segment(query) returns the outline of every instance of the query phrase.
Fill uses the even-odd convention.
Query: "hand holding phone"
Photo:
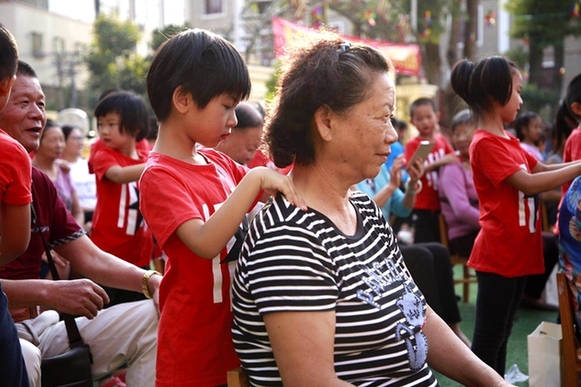
[[[416,159],[420,158],[425,161],[428,155],[432,149],[434,147],[435,143],[427,140],[422,140],[424,141],[421,141],[418,147],[415,152],[411,158],[407,163],[407,165],[412,165],[415,161]]]

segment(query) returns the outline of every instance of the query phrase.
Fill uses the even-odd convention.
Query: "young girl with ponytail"
[[[468,264],[476,270],[478,285],[476,308],[476,318],[472,348],[475,354],[500,374],[504,376],[507,345],[516,311],[521,300],[527,276],[544,272],[543,251],[539,213],[539,193],[550,190],[570,181],[581,173],[581,162],[548,165],[541,162],[521,148],[519,140],[503,128],[504,124],[514,121],[523,102],[520,94],[523,84],[523,77],[513,62],[502,57],[494,56],[481,59],[475,63],[464,59],[456,63],[451,74],[452,89],[470,106],[477,127],[470,148],[470,161],[479,202],[481,230],[476,239]]]

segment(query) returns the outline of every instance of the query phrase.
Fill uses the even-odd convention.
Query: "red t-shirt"
[[[97,201],[93,219],[93,225],[90,237],[99,248],[139,267],[147,267],[151,261],[153,244],[151,232],[144,221],[139,208],[139,188],[138,181],[121,184],[116,183],[108,179],[105,175],[108,169],[114,166],[124,167],[144,163],[147,159],[147,152],[139,152],[139,159],[132,159],[113,149],[104,146],[90,156],[89,164],[96,176]]]
[[[525,276],[544,272],[543,253],[538,195],[528,197],[506,182],[507,178],[520,170],[531,172],[538,162],[536,158],[521,148],[519,140],[508,132],[509,140],[484,130],[476,130],[470,148],[470,157],[475,187],[479,197],[481,230],[476,239],[468,264],[478,271],[494,273],[507,277]]]
[[[140,154],[144,153],[147,154],[151,150],[149,142],[145,138],[140,141],[135,143],[135,147],[139,155]],[[108,147],[99,137],[90,145],[90,155],[95,155],[98,150],[103,149]],[[89,173],[94,174],[94,170],[92,168],[91,164],[89,164]]]
[[[24,147],[10,136],[4,131],[0,129],[0,202],[12,205],[24,205],[32,202],[31,189],[31,161],[29,156]]]
[[[567,162],[576,161],[581,159],[581,128],[578,127],[572,131],[570,135],[567,139],[565,145],[563,156],[563,163]],[[563,184],[561,188],[562,192],[562,196],[564,197],[572,182],[568,182]]]
[[[175,232],[180,225],[191,219],[208,219],[227,198],[246,173],[248,169],[237,164],[225,155],[212,149],[203,148],[197,151],[208,160],[208,165],[192,165],[156,152],[151,152],[146,168],[140,180],[142,196],[141,209],[159,244],[168,257],[159,292],[161,314],[159,324],[156,375],[156,386],[189,386],[212,387],[226,383],[226,374],[228,370],[239,366],[239,361],[233,346],[231,328],[233,319],[230,300],[231,278],[236,262],[220,263],[233,245],[233,238],[215,259],[204,259],[194,254],[179,238]]]
[[[26,251],[12,262],[0,267],[0,278],[13,279],[39,279],[41,264],[41,258],[44,251],[44,247],[40,233],[41,229],[45,239],[51,246],[66,244],[85,234],[84,230],[78,225],[73,217],[66,209],[49,177],[33,166],[32,171],[32,183],[33,205],[35,212],[38,217],[40,225],[35,224],[32,218],[30,243]]]
[[[416,201],[413,209],[440,211],[440,204],[438,190],[438,171],[437,169],[424,174],[421,179],[423,188],[416,196]],[[453,153],[454,149],[442,135],[436,134],[431,141],[435,142],[434,146],[424,162],[424,166],[431,164],[440,159],[446,154]],[[410,160],[421,142],[427,139],[417,136],[408,141],[405,147],[404,155],[407,160]]]

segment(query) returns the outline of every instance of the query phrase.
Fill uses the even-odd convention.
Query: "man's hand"
[[[148,285],[150,293],[152,296],[153,301],[159,315],[159,286],[161,282],[162,276],[158,275],[153,275],[149,278],[148,283]]]
[[[110,301],[108,296],[104,289],[89,279],[79,279],[77,280],[68,280],[54,281],[50,282],[51,286],[46,291],[47,302],[42,306],[47,306],[60,312],[64,312],[76,316],[84,316],[92,320],[102,308]]]

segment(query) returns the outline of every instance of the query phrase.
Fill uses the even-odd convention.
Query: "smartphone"
[[[412,165],[418,157],[425,161],[428,155],[434,146],[436,144],[427,140],[422,140],[420,144],[411,158],[407,163],[407,165]]]

